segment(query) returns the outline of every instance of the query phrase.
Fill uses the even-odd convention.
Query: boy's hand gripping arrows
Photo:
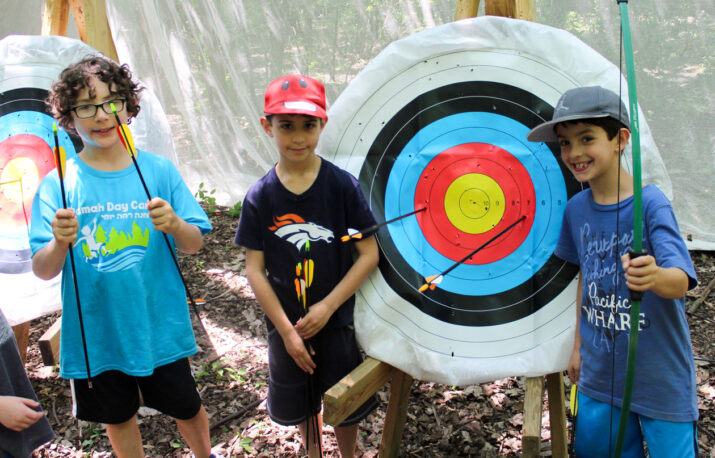
[[[74,288],[77,306],[78,317],[84,354],[86,368],[88,381],[88,387],[92,389],[92,384],[88,354],[82,314],[74,256],[73,251],[73,243],[70,243],[68,249],[70,261]],[[64,149],[59,146],[57,123],[53,121],[54,153],[55,163],[57,168],[62,198],[63,208],[68,209],[64,185],[64,175],[66,160],[66,153]]]
[[[310,245],[310,241],[306,241],[305,248],[305,258],[296,264],[296,273],[295,284],[298,303],[302,310],[301,317],[305,317],[308,312],[309,305],[308,300],[308,291],[313,281],[314,269],[314,261],[309,257]],[[317,444],[318,452],[318,456],[322,456],[321,432],[319,428],[319,422],[316,415],[312,414],[312,406],[316,403],[313,377],[310,373],[306,372],[306,394],[305,398],[306,406],[307,437],[306,446],[306,452],[310,453],[310,448],[311,440]],[[304,339],[306,350],[311,354],[315,354],[309,339]]]

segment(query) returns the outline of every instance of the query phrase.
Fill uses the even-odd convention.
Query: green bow
[[[642,187],[641,154],[635,69],[633,55],[627,0],[617,0],[620,10],[621,23],[628,80],[629,102],[631,121],[632,145],[634,206],[633,211],[633,253],[638,254],[642,253]],[[640,310],[642,293],[631,291],[630,329],[629,342],[624,390],[618,434],[614,453],[614,457],[620,458],[623,449],[634,383],[640,315]]]

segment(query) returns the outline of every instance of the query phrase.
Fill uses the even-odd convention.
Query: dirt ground
[[[264,399],[267,392],[267,370],[265,328],[261,313],[244,275],[244,251],[231,243],[237,222],[225,212],[211,218],[215,230],[205,238],[205,245],[199,254],[181,259],[182,268],[193,296],[200,299],[199,307],[203,322],[220,357],[212,362],[210,352],[204,350],[191,360],[195,376],[211,422],[213,450],[228,456],[300,456],[302,452],[297,430],[272,424],[266,413]],[[521,456],[521,433],[523,421],[524,378],[511,377],[490,383],[459,387],[416,381],[412,384],[406,427],[400,449],[400,457],[467,457]],[[37,340],[58,316],[51,315],[32,323],[27,368],[34,387],[57,435],[54,441],[37,450],[35,455],[41,457],[112,457],[108,439],[101,425],[78,421],[72,417],[69,384],[58,376],[58,368],[42,366]],[[687,296],[688,315],[697,367],[698,400],[700,409],[699,436],[701,456],[712,457],[715,452],[715,300],[712,284],[715,276],[715,256],[711,253],[691,252],[701,285]],[[146,455],[156,457],[191,456],[171,419],[163,415],[141,409],[139,419]],[[375,457],[379,448],[388,396],[385,388],[378,393],[381,406],[359,427],[358,456]],[[339,457],[332,429],[326,426],[323,449],[327,457]],[[551,456],[548,412],[544,410],[541,456]],[[208,348],[206,340],[200,337],[199,344]],[[195,324],[197,337],[204,332]]]

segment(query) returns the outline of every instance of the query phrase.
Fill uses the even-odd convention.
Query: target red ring
[[[0,224],[5,224],[11,226],[27,226],[33,198],[39,184],[48,172],[54,168],[52,148],[40,137],[30,134],[16,134],[0,142],[0,206],[3,210],[0,214]]]
[[[417,215],[417,220],[426,239],[435,250],[455,261],[460,260],[489,240],[523,215],[527,216],[526,221],[489,244],[465,264],[487,264],[506,257],[522,244],[531,230],[535,212],[535,194],[532,181],[527,170],[516,157],[498,146],[481,143],[467,143],[448,148],[431,160],[423,172],[415,191],[415,208],[427,206],[427,211]],[[450,187],[467,175],[475,172],[483,176],[484,180],[493,181],[500,188],[496,191],[487,187],[479,189],[478,183],[474,183],[472,193],[486,199],[485,208],[475,214],[464,209],[447,209],[445,202],[454,199],[445,199]],[[462,221],[469,221],[471,230],[455,222],[454,212],[462,212]]]

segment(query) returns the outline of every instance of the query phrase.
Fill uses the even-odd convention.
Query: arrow
[[[423,207],[419,209],[404,215],[402,215],[385,222],[376,224],[369,227],[360,231],[353,228],[348,228],[348,234],[342,237],[341,236],[341,241],[345,242],[351,239],[361,239],[367,234],[395,221],[405,218],[417,213],[424,211],[428,207]]]
[[[431,276],[425,278],[426,283],[421,286],[418,291],[423,292],[427,290],[427,289],[434,290],[437,285],[442,282],[444,276],[463,263],[501,236],[517,225],[517,224],[526,219],[526,215],[525,214],[506,228],[476,249],[444,271],[440,274]]]
[[[77,307],[78,317],[79,322],[87,374],[88,378],[88,386],[91,390],[92,385],[89,361],[81,307],[75,263],[73,251],[73,245],[71,242],[68,248]],[[66,162],[66,153],[59,145],[57,124],[53,121],[54,153],[55,163],[57,168],[61,191],[63,208],[67,209],[67,202],[65,194],[64,179],[64,173]]]
[[[148,199],[151,200],[152,198],[144,179],[136,159],[136,151],[131,133],[127,125],[122,123],[119,117],[114,103],[110,103],[111,109],[117,123],[117,131],[124,147],[130,155],[133,163],[140,179],[145,192]],[[174,264],[176,268],[186,292],[188,299],[191,304],[198,321],[212,348],[215,350],[215,347],[204,325],[199,313],[196,303],[193,298],[184,277],[173,249],[166,233],[161,232]]]

